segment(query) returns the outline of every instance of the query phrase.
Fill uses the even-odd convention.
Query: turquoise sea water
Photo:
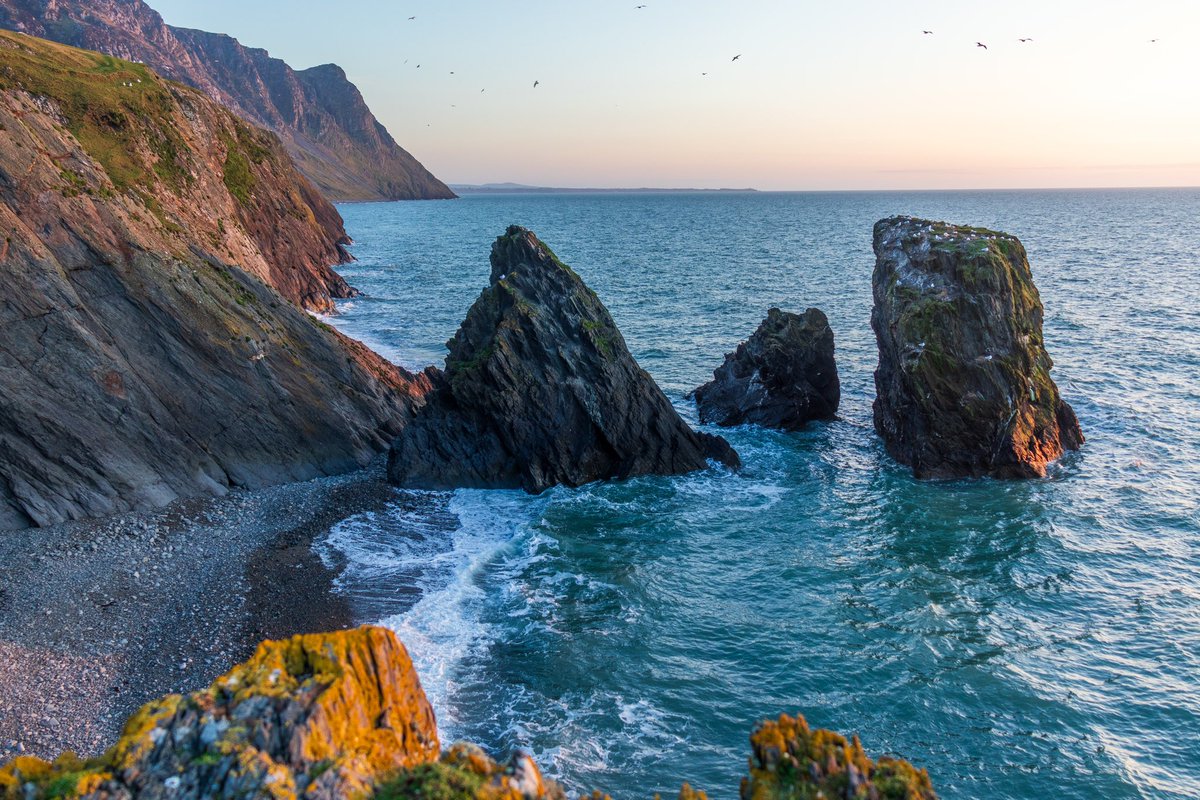
[[[489,243],[512,222],[532,228],[600,294],[638,359],[693,424],[695,409],[683,399],[762,318],[768,306],[823,308],[835,331],[843,394],[841,420],[792,435],[746,427],[726,432],[746,467],[524,495],[518,492],[399,493],[390,512],[346,520],[319,547],[345,559],[340,583],[365,621],[380,621],[398,630],[416,660],[446,739],[467,738],[499,752],[523,746],[572,791],[606,790],[619,799],[673,794],[684,779],[723,799],[735,797],[754,721],[786,711],[862,739],[870,754],[900,754],[928,769],[942,798],[1200,798],[1200,190],[1165,191],[487,196],[448,202],[342,206],[359,260],[342,271],[367,296],[343,303],[337,325],[410,368],[442,361],[444,345],[487,280]],[[870,426],[876,346],[869,326],[872,223],[896,212],[1008,230],[1026,243],[1046,309],[1045,336],[1060,387],[1080,419],[1089,443],[1039,482],[919,482],[888,458]]]

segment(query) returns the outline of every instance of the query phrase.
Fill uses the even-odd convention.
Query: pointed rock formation
[[[809,308],[802,316],[771,307],[767,317],[750,339],[740,344],[735,352],[726,355],[723,365],[714,371],[714,380],[698,388],[694,394],[702,422],[726,426],[753,424],[786,430],[797,430],[812,420],[835,419],[840,399],[840,387],[834,355],[834,337],[825,314],[816,308]]]
[[[530,231],[514,226],[495,242],[491,256],[491,284],[476,301],[450,344],[445,371],[428,370],[434,388],[429,400],[393,445],[389,460],[389,478],[398,485],[413,488],[522,488],[535,494],[557,484],[576,486],[595,480],[653,474],[678,474],[704,468],[710,458],[736,467],[738,457],[723,439],[695,432],[685,424],[653,379],[636,364],[613,320],[597,296]]]
[[[1084,440],[1073,410],[1061,398],[1049,372],[1053,364],[1044,347],[1042,335],[1043,309],[1022,243],[1005,233],[895,216],[875,224],[874,248],[877,258],[873,279],[874,303],[872,322],[881,352],[875,378],[878,395],[874,405],[874,423],[890,454],[924,479],[988,475],[1001,478],[1044,477],[1047,465],[1069,449],[1078,449]]]

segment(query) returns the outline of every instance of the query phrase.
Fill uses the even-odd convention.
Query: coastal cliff
[[[262,644],[253,658],[217,679],[209,688],[186,696],[172,695],[145,706],[127,722],[120,740],[100,757],[84,761],[68,753],[51,762],[22,756],[0,767],[0,800],[165,798],[266,797],[280,800],[361,797],[454,800],[563,800],[564,788],[544,778],[531,757],[519,752],[502,764],[474,745],[460,743],[441,751],[434,716],[405,648],[388,629],[366,627],[340,633],[307,635]],[[750,772],[741,783],[742,800],[860,800],[935,800],[928,774],[904,761],[888,758],[871,761],[859,742],[826,730],[811,730],[803,718],[783,716],[760,725],[751,736]],[[680,800],[699,800],[706,795],[684,783]]]
[[[0,27],[145,64],[166,78],[193,86],[252,124],[275,132],[302,171],[330,200],[353,201],[454,198],[454,193],[397,144],[369,110],[361,94],[341,68],[331,64],[298,71],[260,49],[246,47],[230,36],[168,26],[143,0],[0,0]]]
[[[196,90],[162,80],[144,66],[14,33],[0,32],[0,275],[4,282],[0,320],[0,529],[46,524],[165,504],[179,497],[225,492],[229,486],[259,486],[342,472],[365,463],[394,437],[427,385],[296,309],[328,310],[332,298],[352,292],[327,264],[340,259],[345,233],[335,209],[298,173],[273,134],[252,128]]]
[[[892,217],[875,224],[874,247],[877,258],[873,279],[874,303],[872,322],[879,346],[874,423],[890,454],[920,477],[943,478],[987,475],[1002,478],[1044,477],[1047,465],[1068,450],[1080,449],[1084,440],[1077,419],[1050,376],[1052,362],[1042,342],[1043,309],[1024,247],[1016,237],[993,231],[905,217]]]
[[[607,309],[576,273],[558,259],[531,231],[513,225],[492,245],[490,282],[450,342],[445,371],[429,368],[426,373],[434,387],[428,401],[397,440],[389,456],[389,479],[408,488],[522,488],[535,494],[557,484],[576,486],[595,480],[653,474],[679,474],[705,468],[710,458],[734,467],[740,462],[724,439],[694,431],[685,424],[651,376],[637,365]]]

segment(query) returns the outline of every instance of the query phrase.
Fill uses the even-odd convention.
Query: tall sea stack
[[[473,305],[449,346],[445,370],[427,370],[435,391],[394,444],[389,458],[389,479],[408,488],[522,488],[535,494],[557,484],[576,486],[595,480],[653,474],[679,474],[704,468],[709,457],[735,467],[739,459],[723,438],[695,432],[685,424],[651,376],[636,364],[607,309],[581,279],[528,230],[513,225],[492,246],[490,285]]]
[[[1044,347],[1042,333],[1043,309],[1021,241],[1004,233],[905,217],[891,217],[875,224],[874,249],[877,259],[873,279],[874,307],[871,321],[880,347],[873,421],[890,454],[921,478],[980,476],[1023,478],[1044,476],[1048,464],[1085,441],[1075,416],[1050,377],[1052,362]]]

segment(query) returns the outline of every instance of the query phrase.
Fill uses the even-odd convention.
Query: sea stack
[[[873,325],[879,346],[874,423],[890,454],[921,478],[949,478],[984,475],[1000,478],[1044,477],[1048,464],[1085,441],[1075,415],[1050,377],[1052,362],[1044,347],[1042,333],[1043,309],[1024,248],[1018,238],[993,231],[905,217],[894,217],[878,222],[874,228]]]
[[[685,424],[654,380],[635,362],[607,309],[579,277],[528,230],[513,226],[492,245],[490,286],[482,293],[449,343],[445,370],[427,370],[435,391],[391,448],[388,471],[391,482],[408,488],[521,488],[535,494],[557,484],[577,486],[596,480],[654,474],[680,474],[704,468],[710,458],[735,467],[739,459],[724,439],[695,432]]]
[[[786,430],[797,430],[812,420],[834,420],[840,400],[840,387],[834,355],[834,337],[825,314],[817,308],[810,308],[800,315],[771,308],[766,318],[750,339],[740,344],[735,352],[727,354],[723,365],[714,371],[714,379],[694,391],[701,422],[727,426],[753,424]]]

